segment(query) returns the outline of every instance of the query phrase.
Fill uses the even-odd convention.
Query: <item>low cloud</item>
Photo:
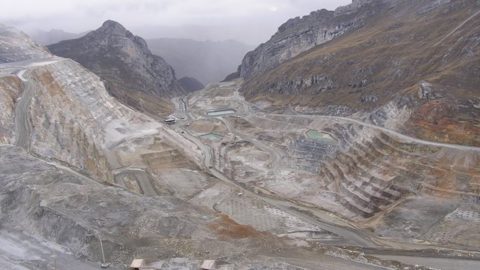
[[[0,14],[0,22],[11,24],[27,31],[40,30],[60,29],[71,32],[82,32],[97,28],[104,20],[111,19],[118,21],[139,34],[149,37],[156,37],[169,36],[213,40],[236,39],[248,43],[255,44],[265,40],[274,33],[277,27],[289,18],[308,14],[314,10],[325,8],[330,9],[350,3],[352,0],[181,0],[46,0],[16,0],[3,2]]]

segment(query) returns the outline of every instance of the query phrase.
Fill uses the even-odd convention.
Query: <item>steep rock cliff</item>
[[[336,11],[329,11],[324,9],[313,12],[303,17],[297,17],[289,20],[279,27],[278,31],[272,36],[270,40],[262,44],[253,51],[249,52],[244,58],[239,68],[241,77],[246,78],[250,78],[265,71],[269,70],[302,53],[318,45],[322,44],[339,37],[344,34],[360,28],[364,26],[369,17],[375,14],[379,9],[375,6],[385,5],[384,1],[363,0],[361,1],[355,1],[350,5],[338,8]]]
[[[243,86],[243,92],[248,99],[258,101],[268,101],[276,105],[270,109],[285,110],[292,107],[311,112],[333,114],[374,113],[371,117],[378,125],[382,123],[377,116],[388,114],[393,103],[396,111],[407,108],[409,116],[404,128],[406,132],[422,138],[454,143],[480,145],[478,122],[480,116],[478,95],[479,75],[478,69],[480,52],[479,45],[480,6],[477,1],[405,1],[383,2],[377,5],[367,4],[362,7],[376,10],[364,27],[310,50],[271,70],[249,79]],[[401,122],[406,122],[404,113]]]

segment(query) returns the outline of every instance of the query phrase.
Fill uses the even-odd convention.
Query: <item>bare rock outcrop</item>
[[[241,77],[248,79],[255,75],[271,69],[292,58],[316,46],[323,44],[344,34],[362,27],[366,21],[377,9],[366,6],[382,4],[384,1],[364,0],[356,0],[350,5],[338,8],[336,11],[329,11],[324,9],[313,12],[303,17],[297,17],[289,20],[278,28],[278,31],[272,36],[270,40],[262,44],[253,51],[249,52],[244,58],[239,68]]]
[[[99,28],[78,39],[63,41],[48,47],[51,52],[59,56],[73,59],[101,77],[105,82],[109,93],[127,105],[144,112],[156,115],[169,112],[170,105],[167,99],[174,96],[187,93],[178,83],[173,68],[162,58],[151,53],[144,39],[134,35],[120,24],[113,21],[107,21]]]
[[[0,143],[5,143],[9,144],[13,143],[14,138],[15,120],[15,104],[19,97],[22,91],[22,87],[20,79],[19,79],[14,76],[7,76],[3,77],[0,77],[0,111],[3,113],[0,113]]]

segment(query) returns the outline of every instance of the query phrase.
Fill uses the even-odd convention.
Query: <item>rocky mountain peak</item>
[[[117,22],[112,20],[108,20],[103,23],[101,27],[91,33],[100,34],[102,34],[108,37],[109,36],[119,36],[132,38],[133,34],[124,27],[124,26]]]
[[[390,4],[388,3],[399,2],[396,0],[352,0],[352,3],[348,5],[338,7],[335,11],[335,15],[338,16],[355,12],[364,7],[364,6],[373,5]]]
[[[164,59],[151,53],[144,39],[133,34],[118,22],[107,20],[96,30],[79,39],[63,41],[49,46],[50,52],[63,57],[72,58],[98,75],[104,80],[110,93],[128,105],[147,112],[145,104],[156,98],[169,98],[186,92],[178,83],[173,69]],[[157,102],[165,105],[167,101]]]
[[[102,30],[116,31],[123,32],[127,32],[126,28],[124,26],[119,23],[115,21],[111,20],[106,20],[99,29],[99,30],[104,29]]]
[[[145,54],[152,54],[148,48],[146,41],[142,38],[133,34],[128,30],[124,26],[117,22],[112,20],[108,20],[103,23],[101,27],[96,30],[89,33],[86,38],[90,39],[90,43],[94,43],[98,46],[128,47],[135,47],[141,52]]]
[[[321,9],[323,10],[312,11],[309,15],[306,15],[302,17],[298,17],[291,19],[290,19],[279,27],[277,32],[276,35],[279,35],[288,31],[292,32],[295,31],[300,30],[298,29],[304,27],[306,28],[316,23],[320,20],[320,21],[324,21],[332,18],[333,12],[325,9]]]

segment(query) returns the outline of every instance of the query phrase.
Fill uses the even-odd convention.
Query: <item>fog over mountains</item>
[[[231,40],[218,42],[210,41],[199,41],[184,39],[160,38],[162,39],[151,39],[146,41],[153,53],[163,57],[173,66],[178,77],[189,76],[196,78],[204,84],[211,82],[218,82],[224,79],[226,75],[237,69],[238,64],[246,53],[255,47],[247,45],[240,42]]]
[[[42,30],[38,30],[32,31],[28,33],[30,37],[41,45],[49,45],[65,40],[75,39],[83,36],[87,33],[71,33],[58,29],[51,29],[53,30],[46,31]]]
[[[29,33],[37,29],[48,31],[52,29],[60,29],[72,33],[82,33],[95,29],[105,21],[110,19],[120,22],[127,28],[146,39],[164,37],[193,39],[202,41],[207,40],[219,41],[232,39],[248,44],[258,44],[268,39],[280,24],[290,18],[303,15],[321,8],[333,9],[341,5],[349,4],[350,0],[207,0],[160,0],[156,1],[148,0],[67,0],[43,0],[40,6],[36,0],[19,0],[15,1],[2,1],[2,11],[0,15],[0,21],[13,25]]]

